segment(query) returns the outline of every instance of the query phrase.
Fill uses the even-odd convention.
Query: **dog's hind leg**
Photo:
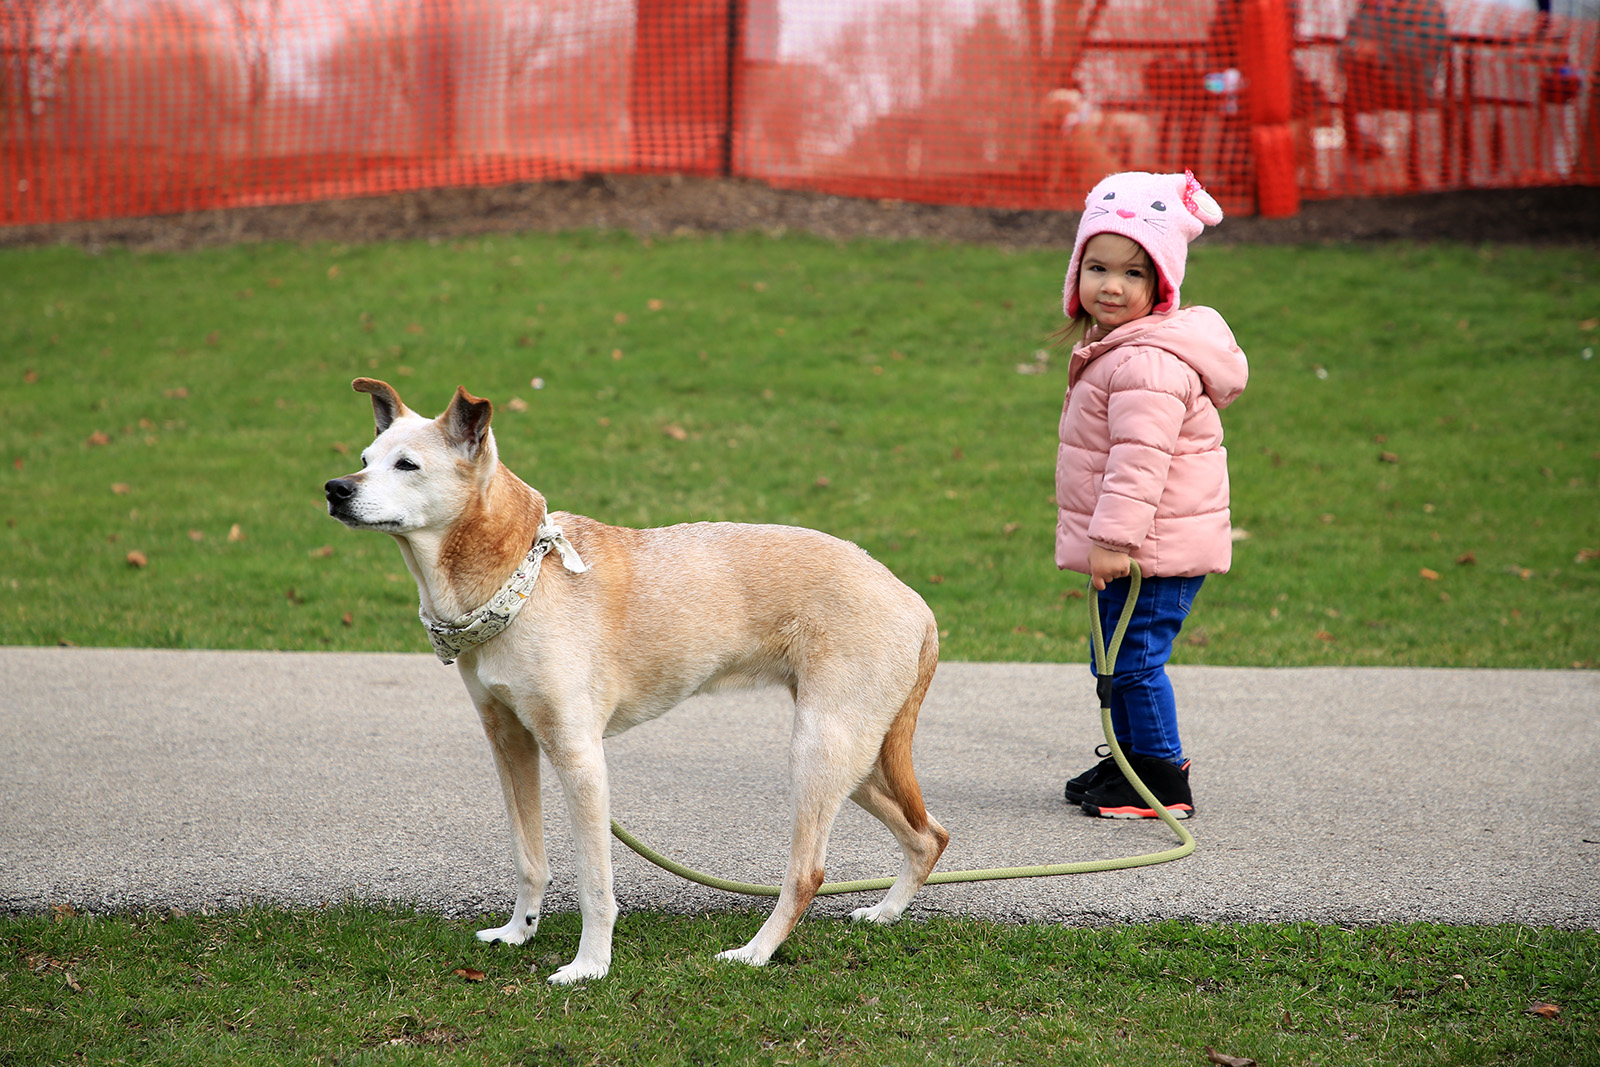
[[[839,758],[853,751],[854,741],[837,729],[829,729],[828,717],[817,713],[815,704],[802,692],[797,700],[795,727],[790,756],[792,774],[791,803],[794,818],[789,862],[775,908],[754,938],[741,948],[725,951],[716,957],[762,966],[789,936],[823,884],[828,837],[844,799],[870,769],[870,748],[859,759]]]
[[[537,932],[544,893],[550,881],[543,836],[538,742],[513,711],[485,692],[472,691],[492,751],[507,810],[518,881],[515,905],[509,922],[501,927],[477,931],[479,940],[519,945]]]
[[[775,908],[754,938],[744,946],[719,953],[717,957],[763,967],[777,949],[790,935],[813,900],[825,877],[824,864],[827,837],[843,799],[843,789],[833,794],[831,805],[825,801],[809,810],[797,812],[789,863]]]
[[[852,795],[855,802],[886,825],[902,848],[904,861],[900,875],[880,904],[852,912],[852,919],[886,924],[896,921],[925,882],[948,844],[949,834],[927,813],[912,763],[912,741],[919,712],[937,664],[937,630],[930,624],[922,647],[917,680],[884,737],[874,768]]]
[[[885,778],[880,764],[852,796],[856,803],[883,823],[892,833],[902,848],[904,860],[900,874],[882,901],[874,906],[852,911],[852,920],[889,924],[898,920],[915,894],[926,881],[949,841],[949,834],[925,810],[914,777],[908,785],[916,791],[914,804],[906,803],[904,783],[892,786]]]

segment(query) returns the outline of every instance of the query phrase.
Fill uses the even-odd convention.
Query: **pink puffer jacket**
[[[1058,515],[1055,558],[1058,567],[1087,573],[1090,543],[1129,553],[1147,576],[1189,576],[1226,572],[1232,562],[1228,472],[1219,410],[1237,398],[1247,384],[1248,364],[1222,317],[1212,308],[1196,306],[1144,317],[1074,347],[1069,368],[1068,389],[1061,421],[1056,480]]]

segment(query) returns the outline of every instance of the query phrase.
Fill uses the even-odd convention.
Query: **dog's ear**
[[[407,410],[396,390],[385,381],[361,377],[352,381],[352,389],[357,392],[371,394],[377,434],[381,435],[399,416]]]
[[[483,449],[489,430],[492,414],[492,404],[487,400],[473,396],[463,387],[459,387],[448,408],[437,420],[447,441],[453,446],[465,452],[468,458],[476,459]]]

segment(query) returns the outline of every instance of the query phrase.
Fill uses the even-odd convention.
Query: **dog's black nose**
[[[349,479],[342,478],[328,481],[325,486],[326,497],[330,505],[340,504],[348,501],[356,492],[356,485]]]

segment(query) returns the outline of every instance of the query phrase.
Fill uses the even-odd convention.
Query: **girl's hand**
[[[1089,554],[1089,563],[1092,582],[1096,590],[1103,591],[1108,582],[1131,574],[1131,562],[1129,554],[1103,548],[1096,544],[1091,544]]]

